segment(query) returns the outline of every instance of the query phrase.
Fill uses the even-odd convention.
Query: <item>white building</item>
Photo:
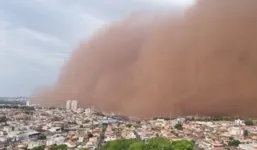
[[[237,119],[236,121],[235,119],[235,124],[238,125],[245,125],[243,120]]]
[[[107,142],[117,140],[117,139],[116,135],[108,135],[110,136],[106,136],[104,140],[104,142]]]
[[[243,150],[256,150],[257,148],[257,144],[240,144],[239,147],[240,148]]]
[[[13,131],[13,128],[15,127],[9,126],[4,126],[3,129],[3,131],[8,132],[6,133]]]
[[[77,100],[72,100],[71,103],[71,110],[76,111],[77,110],[77,106],[78,104]]]
[[[91,137],[85,146],[87,148],[90,150],[95,150],[97,146],[97,138],[95,137],[92,138]]]
[[[125,136],[126,139],[135,139],[136,137],[136,136],[133,131],[131,132],[126,135]]]
[[[29,140],[27,149],[32,149],[36,147],[38,147],[46,144],[45,143],[44,141],[30,141]]]
[[[80,136],[80,138],[79,136],[77,142],[81,143],[84,142],[84,137]]]
[[[85,109],[85,111],[86,114],[91,114],[92,112],[93,111],[89,108]]]
[[[66,109],[69,110],[71,109],[71,100],[67,100],[66,103]]]
[[[31,105],[30,100],[27,100],[26,102],[26,106],[30,106]]]
[[[227,130],[229,131],[229,135],[234,136],[242,136],[244,131],[242,128],[238,127],[231,127]]]
[[[36,131],[32,131],[24,132],[21,131],[17,132],[11,132],[8,134],[8,138],[12,141],[28,140],[29,139],[37,139],[40,133]]]
[[[171,125],[174,126],[177,124],[183,124],[185,122],[185,118],[176,118],[178,119],[174,119],[170,121]]]
[[[59,127],[52,127],[48,130],[53,133],[56,132],[61,132],[61,128]]]
[[[78,113],[82,113],[86,111],[82,108],[78,108],[77,111]]]
[[[72,149],[76,147],[76,143],[75,143],[71,141],[68,141],[63,144],[67,145],[68,148],[72,148]]]
[[[58,134],[56,135],[55,135],[47,140],[46,143],[47,146],[50,146],[55,144],[58,145],[64,144],[65,140],[65,137],[62,136]]]

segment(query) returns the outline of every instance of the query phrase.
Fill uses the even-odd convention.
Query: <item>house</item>
[[[5,132],[1,130],[0,131],[0,136],[6,135],[5,134]]]
[[[28,146],[25,144],[18,144],[17,147],[19,149],[24,149]]]
[[[133,131],[130,132],[125,135],[126,140],[127,139],[132,139],[136,138],[136,136]]]
[[[40,133],[36,131],[30,131],[26,132],[12,132],[8,134],[8,139],[9,137],[11,141],[17,141],[29,139],[37,139],[39,137]]]
[[[97,146],[97,138],[95,137],[92,138],[91,137],[87,143],[86,143],[85,147],[86,147],[90,150],[95,150],[95,149]]]
[[[104,142],[112,141],[117,139],[116,135],[108,135],[104,140]]]
[[[67,145],[68,148],[75,148],[76,147],[76,143],[69,140],[70,141],[67,141],[63,144]]]
[[[46,144],[45,143],[44,141],[30,141],[32,142],[28,142],[28,146],[27,149],[32,149],[36,147],[38,147]]]
[[[13,131],[13,127],[11,126],[4,126],[3,129],[3,131],[8,132],[6,133]]]
[[[49,129],[49,132],[54,132],[52,133],[57,132],[61,132],[61,127],[53,127]]]
[[[245,125],[244,121],[239,119],[237,119],[236,121],[235,119],[235,124],[238,125]]]
[[[56,145],[60,145],[64,143],[65,141],[65,137],[62,136],[57,134],[57,135],[52,136],[51,138],[47,139],[46,145],[49,146],[56,144]]]
[[[230,127],[228,130],[230,136],[242,136],[244,131],[241,127]]]
[[[217,141],[216,141],[212,143],[212,148],[222,148],[224,146],[221,142]]]
[[[83,136],[79,136],[77,142],[81,143],[84,142],[84,137]]]
[[[0,142],[0,150],[5,150],[7,145],[8,144],[4,142]]]
[[[89,109],[85,109],[85,114],[91,114],[93,111],[92,110],[88,108]]]
[[[3,136],[0,137],[0,142],[6,142],[7,140],[7,138]]]
[[[257,144],[240,144],[239,147],[240,149],[245,150],[257,150]]]

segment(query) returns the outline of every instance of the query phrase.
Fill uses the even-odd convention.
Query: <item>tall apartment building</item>
[[[30,106],[31,105],[30,100],[27,100],[26,102],[26,106]]]
[[[69,110],[71,109],[71,100],[67,100],[66,103],[66,109]]]
[[[77,100],[72,100],[71,104],[71,108],[74,112],[75,111],[77,110],[77,106],[78,104]]]
[[[77,100],[67,100],[66,103],[66,109],[69,110],[77,111],[78,107],[78,103]]]

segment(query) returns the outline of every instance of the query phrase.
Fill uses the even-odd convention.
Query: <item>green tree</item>
[[[145,147],[145,150],[147,150],[147,148],[151,150],[172,150],[172,144],[169,140],[165,138],[157,137],[158,138],[153,138],[147,141],[147,143]]]
[[[68,150],[68,149],[67,145],[63,144],[61,145],[55,145],[50,147],[50,150]]]
[[[101,148],[99,149],[102,150],[127,150],[130,146],[132,144],[136,142],[140,142],[140,140],[134,139],[126,139],[128,140],[124,139],[121,139],[117,140],[108,142]]]
[[[229,141],[228,144],[230,146],[238,147],[240,143],[240,141],[238,140],[231,140],[233,141]]]
[[[136,142],[130,145],[128,149],[129,150],[143,150],[144,148],[144,143],[140,141],[141,142]]]
[[[250,126],[254,125],[252,120],[246,120],[245,123],[245,125]]]
[[[175,150],[193,150],[194,148],[193,142],[185,140],[181,140],[179,141],[174,141],[172,142],[173,148]]]
[[[88,150],[88,148],[81,148],[78,150]]]
[[[179,130],[183,130],[183,125],[179,123],[174,126],[174,127]]]
[[[45,146],[38,146],[40,147],[36,147],[31,150],[44,150],[45,148]]]
[[[185,140],[171,142],[171,141],[165,138],[160,137],[156,137],[148,140],[145,142],[141,140],[137,139],[121,139],[113,141],[108,142],[103,146],[98,149],[100,150],[192,150],[194,149],[194,145],[193,142]]]
[[[243,132],[244,137],[247,137],[249,134],[248,130],[244,130],[244,134]]]

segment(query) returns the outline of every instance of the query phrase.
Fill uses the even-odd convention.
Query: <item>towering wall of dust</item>
[[[107,111],[117,112],[140,117],[167,115],[190,115],[198,113],[204,115],[226,115],[257,116],[257,0],[227,0],[223,1],[211,0],[199,0],[195,6],[187,10],[183,16],[176,15],[160,17],[156,15],[134,15],[121,22],[110,26],[100,31],[78,48],[64,67],[59,79],[56,84],[46,91],[36,95],[36,99],[46,104],[63,104],[68,99],[77,99],[82,106],[92,106]]]

